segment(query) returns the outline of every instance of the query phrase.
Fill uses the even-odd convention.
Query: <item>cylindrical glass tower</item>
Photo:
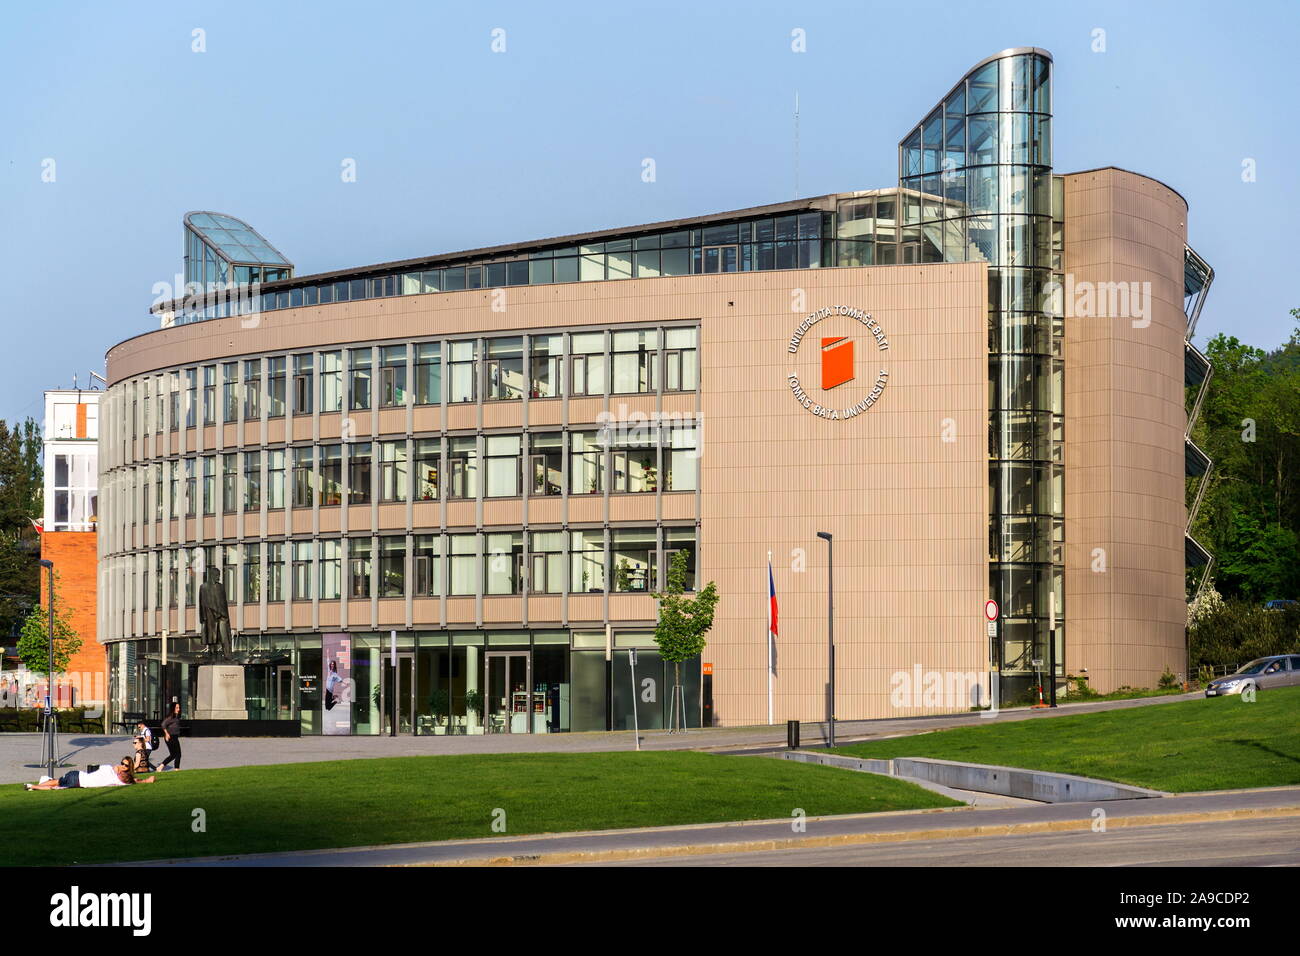
[[[902,262],[987,261],[989,265],[989,344],[990,594],[1001,606],[998,637],[990,641],[990,667],[1001,672],[1004,701],[1034,684],[1036,661],[1047,671],[1050,619],[1055,605],[1057,674],[1064,674],[1063,515],[1063,325],[1052,283],[1060,242],[1053,225],[1063,217],[1055,207],[1051,159],[1051,56],[1038,48],[1017,48],[992,56],[974,67],[900,144],[900,184],[905,207]]]

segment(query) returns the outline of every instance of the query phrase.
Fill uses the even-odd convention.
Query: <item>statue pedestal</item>
[[[215,720],[224,719],[244,720],[248,719],[245,701],[245,674],[243,665],[233,664],[203,665],[198,668],[196,708],[193,715],[195,720]]]

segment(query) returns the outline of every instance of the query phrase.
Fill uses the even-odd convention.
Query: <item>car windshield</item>
[[[1261,672],[1275,659],[1269,658],[1255,660],[1241,667],[1234,673],[1240,675],[1245,675],[1256,674]]]

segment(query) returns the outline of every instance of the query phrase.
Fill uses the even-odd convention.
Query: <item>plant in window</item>
[[[688,551],[682,549],[673,555],[668,571],[666,591],[654,595],[660,604],[654,638],[663,660],[674,664],[674,681],[670,710],[669,733],[685,730],[685,702],[680,679],[680,664],[700,656],[706,646],[706,635],[712,626],[718,597],[715,583],[711,581],[693,597],[686,597],[689,563]]]
[[[450,699],[446,690],[439,688],[432,692],[429,699],[429,707],[436,725],[443,725],[450,712]]]
[[[466,690],[465,701],[467,712],[474,716],[475,724],[480,721],[483,710],[483,697],[481,693],[477,688]]]
[[[615,570],[615,590],[623,592],[632,590],[632,568],[629,562],[625,557],[619,560]]]
[[[657,469],[650,458],[642,458],[641,465],[645,478],[645,490],[651,492],[657,491]]]

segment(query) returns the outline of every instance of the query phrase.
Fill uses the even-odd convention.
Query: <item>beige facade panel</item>
[[[1183,271],[1187,208],[1180,196],[1156,181],[1122,170],[1106,169],[1065,177],[1067,291],[1073,286],[1079,293],[1065,302],[1066,546],[1067,671],[1077,673],[1086,668],[1094,687],[1104,692],[1123,685],[1153,686],[1164,669],[1185,674],[1184,532],[1186,520],[1183,458],[1185,433]],[[1093,290],[1092,303],[1080,297]]]

